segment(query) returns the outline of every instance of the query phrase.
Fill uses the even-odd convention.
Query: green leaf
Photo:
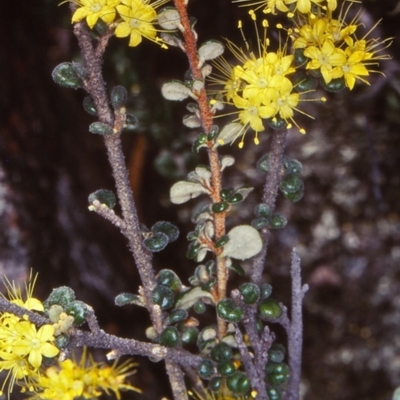
[[[143,297],[130,293],[121,293],[115,297],[115,304],[118,306],[122,306],[132,304],[144,307],[145,305]]]
[[[158,252],[162,250],[168,245],[169,239],[167,235],[161,232],[156,232],[152,237],[146,238],[143,242],[144,245],[149,251],[154,252]]]
[[[170,194],[171,202],[175,204],[182,204],[191,199],[200,196],[201,194],[208,193],[208,190],[201,185],[200,183],[187,181],[180,181],[176,183],[171,187]]]
[[[91,205],[95,200],[99,200],[100,204],[104,204],[110,209],[114,208],[116,204],[116,198],[113,192],[109,190],[103,189],[101,189],[89,195],[88,200],[88,201]]]
[[[241,308],[239,306],[235,305],[232,299],[227,298],[222,300],[217,304],[217,313],[220,318],[228,322],[236,323],[240,321],[243,317],[243,312]]]
[[[236,227],[235,227],[228,232],[229,241],[224,247],[223,251],[222,256],[226,257],[230,257],[235,259],[244,260],[250,258],[254,256],[260,252],[262,248],[262,241],[259,233],[256,229],[249,225],[241,225]]]
[[[52,77],[55,82],[56,83],[66,88],[76,89],[82,87],[83,87],[83,82],[76,70],[73,66],[73,63],[69,62],[63,62],[55,67],[52,73]]]
[[[165,234],[168,238],[169,243],[173,242],[177,239],[179,235],[179,231],[177,227],[171,223],[166,221],[159,221],[152,226],[151,231],[154,233],[158,233],[160,232]]]
[[[189,309],[191,307],[199,300],[206,298],[210,299],[211,301],[213,300],[213,296],[208,292],[203,290],[199,287],[195,287],[195,288],[190,289],[180,295],[175,305],[175,308],[185,309]]]
[[[89,128],[89,132],[93,134],[105,135],[109,135],[113,133],[113,127],[105,123],[101,122],[98,121],[91,124],[90,124]]]

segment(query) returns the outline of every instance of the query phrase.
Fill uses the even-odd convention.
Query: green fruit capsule
[[[54,305],[59,305],[64,308],[68,305],[75,300],[75,295],[74,291],[70,288],[66,286],[62,286],[53,290],[51,294],[49,296],[45,303],[46,303],[47,309]]]
[[[169,309],[167,308],[173,307],[172,306],[174,302],[174,296],[173,291],[169,288],[165,286],[161,285],[159,285],[153,290],[152,297],[155,304],[159,305],[162,310]]]
[[[250,381],[246,374],[242,372],[237,372],[231,376],[228,377],[226,381],[227,386],[230,391],[235,394],[240,395],[246,394],[250,389],[251,388]]]
[[[279,304],[276,300],[269,298],[267,298],[260,303],[258,309],[260,317],[266,319],[274,319],[279,318],[282,314],[282,310]]]
[[[160,344],[164,346],[171,347],[176,347],[179,343],[179,333],[176,327],[170,326],[166,328],[165,328],[160,337]]]
[[[201,378],[206,379],[211,377],[211,376],[214,372],[214,365],[212,361],[210,360],[204,360],[198,365],[197,369],[199,374]]]
[[[299,48],[294,51],[294,62],[296,66],[299,66],[304,64],[310,60],[304,55],[304,49],[300,48]]]
[[[218,376],[219,377],[213,377],[209,382],[208,388],[212,391],[214,392],[218,392],[221,388],[222,387],[223,379],[222,378]]]
[[[243,317],[243,312],[240,307],[235,305],[233,301],[230,299],[224,299],[218,303],[217,308],[217,313],[220,318],[228,322],[235,323],[239,322]]]
[[[256,284],[252,283],[243,283],[239,288],[239,290],[242,296],[243,296],[243,300],[245,304],[254,304],[259,300],[260,296],[260,289]]]
[[[211,356],[212,360],[216,362],[227,361],[231,360],[231,359],[233,355],[232,349],[229,345],[224,342],[219,342],[221,343],[216,344],[211,351]]]
[[[86,319],[88,310],[86,305],[83,301],[76,300],[71,303],[68,304],[65,308],[66,315],[67,314],[73,317],[74,317],[74,324],[78,326],[84,323]]]
[[[318,85],[318,80],[315,78],[309,75],[304,71],[297,71],[296,73],[292,75],[292,81],[294,86],[294,90],[300,93],[315,90]]]
[[[215,213],[220,213],[224,212],[229,208],[229,204],[225,202],[221,202],[217,203],[214,203],[212,206],[212,211]]]
[[[222,361],[218,363],[217,367],[218,371],[221,375],[226,377],[229,376],[233,375],[236,371],[236,368],[233,362],[231,361]]]

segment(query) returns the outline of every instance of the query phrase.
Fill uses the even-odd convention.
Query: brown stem
[[[202,71],[201,73],[197,49],[196,37],[192,29],[187,11],[187,5],[185,0],[173,0],[180,17],[185,46],[185,51],[188,58],[191,71],[193,78],[203,80]],[[212,191],[211,196],[213,203],[218,203],[222,200],[220,196],[222,175],[220,167],[219,158],[217,150],[212,149],[213,145],[212,140],[208,144],[208,154],[212,178]],[[203,88],[195,93],[199,107],[202,126],[206,134],[210,132],[213,120],[213,115],[208,104],[206,90]],[[228,271],[225,258],[217,257],[217,298],[215,299],[216,303],[226,297],[226,289],[228,277]],[[215,241],[225,235],[225,223],[226,213],[215,213],[214,218]],[[221,339],[226,333],[226,322],[218,318],[218,334]]]

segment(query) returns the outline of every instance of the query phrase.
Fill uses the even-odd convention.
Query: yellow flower
[[[117,6],[117,10],[123,21],[118,24],[115,31],[115,35],[120,38],[130,36],[129,46],[135,47],[141,43],[143,37],[162,45],[162,40],[158,37],[154,24],[157,20],[157,14],[155,9],[166,2],[168,0],[159,0],[150,4],[150,0],[121,0],[121,5]]]
[[[328,39],[323,44],[321,48],[314,46],[307,47],[304,51],[305,56],[312,60],[307,64],[307,69],[319,69],[322,75],[325,82],[328,83],[333,79],[338,78],[340,75],[335,67],[344,65],[346,61],[346,57],[344,51],[335,47],[334,43]]]
[[[120,4],[120,0],[70,0],[78,5],[79,7],[74,13],[72,17],[72,23],[78,22],[85,18],[89,27],[92,29],[99,19],[103,20],[106,24],[110,24],[114,21],[116,14],[116,6]]]
[[[29,363],[35,368],[39,368],[41,365],[43,356],[50,358],[54,357],[59,353],[59,349],[49,342],[54,341],[54,329],[52,325],[44,325],[37,330],[35,325],[28,321],[22,321],[17,323],[15,327],[16,332],[20,335],[20,339],[16,341],[13,347],[13,353],[19,356],[28,356]]]
[[[75,359],[59,362],[58,366],[51,367],[38,377],[36,385],[36,395],[31,399],[40,400],[73,400],[78,397],[86,399],[91,399],[100,397],[104,393],[109,394],[113,391],[118,400],[121,398],[120,392],[130,390],[141,392],[139,389],[125,382],[126,378],[135,372],[133,368],[136,364],[129,360],[119,365],[115,362],[111,366],[101,363],[96,363],[91,357],[87,357],[86,348],[84,348],[79,364]]]

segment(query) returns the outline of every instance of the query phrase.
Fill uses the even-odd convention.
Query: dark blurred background
[[[292,130],[286,154],[301,161],[306,188],[304,199],[295,205],[279,198],[278,209],[288,217],[289,223],[286,228],[273,234],[264,280],[272,283],[276,298],[288,304],[290,300],[289,266],[291,249],[296,246],[302,258],[304,280],[311,287],[305,299],[305,324],[303,400],[390,400],[393,392],[400,383],[400,42],[400,2],[392,0],[362,1],[364,12],[361,18],[367,29],[383,18],[371,36],[396,38],[388,51],[393,60],[382,62],[381,69],[387,75],[373,74],[370,78],[371,86],[358,85],[354,91],[330,95],[325,105],[308,104],[306,110],[318,119],[299,119],[308,132],[304,136]],[[132,307],[116,308],[112,300],[121,291],[137,291],[139,280],[125,240],[116,228],[87,210],[87,195],[100,188],[114,189],[101,137],[88,133],[88,125],[95,120],[82,109],[83,92],[59,88],[52,82],[51,71],[60,62],[80,59],[70,21],[68,5],[59,7],[56,0],[16,0],[3,6],[0,21],[0,275],[21,283],[32,270],[39,273],[36,296],[45,299],[53,287],[68,285],[76,291],[78,298],[93,306],[105,331],[123,336],[143,339],[149,319],[142,309]],[[141,120],[136,132],[123,134],[126,158],[141,219],[148,227],[160,220],[175,222],[181,230],[181,239],[155,257],[156,267],[177,269],[185,281],[193,272],[194,265],[185,258],[187,232],[191,229],[190,210],[194,203],[180,207],[171,205],[168,198],[169,188],[176,179],[183,177],[204,155],[195,156],[189,149],[193,133],[182,126],[180,119],[185,111],[184,105],[165,102],[160,95],[160,87],[166,79],[182,79],[187,67],[185,58],[178,49],[162,50],[150,42],[129,50],[127,40],[112,38],[103,67],[108,85],[124,84],[130,91],[129,109]],[[213,38],[228,37],[240,43],[240,35],[236,28],[238,18],[247,19],[246,12],[226,0],[190,0],[190,13],[198,19],[196,26],[200,42]],[[254,167],[258,158],[267,151],[271,133],[261,135],[261,145],[255,148],[249,136],[247,146],[239,152],[235,146],[221,151],[235,153],[237,164],[227,174],[233,187],[243,184],[261,185],[264,178]],[[132,382],[143,388],[143,395],[127,394],[124,398],[159,399],[168,393],[162,365],[139,359],[140,367]],[[252,207],[259,201],[255,193],[232,213],[231,223],[252,220]]]

